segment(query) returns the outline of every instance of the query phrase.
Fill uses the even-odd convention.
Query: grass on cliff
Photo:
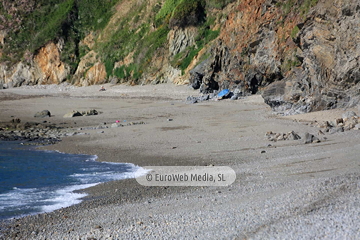
[[[169,29],[167,25],[163,24],[154,30],[151,30],[151,22],[147,19],[143,19],[143,16],[139,15],[140,9],[145,9],[146,5],[145,1],[144,3],[134,6],[128,14],[119,22],[119,26],[105,42],[100,43],[96,46],[96,50],[100,53],[100,57],[105,64],[107,75],[108,77],[115,76],[120,79],[130,79],[139,80],[144,70],[150,62],[156,50],[164,46],[167,41],[167,36]],[[120,66],[114,69],[115,63],[122,61],[131,53],[133,54],[133,62],[128,66]],[[150,19],[155,19],[156,9],[155,7],[150,15]]]
[[[298,12],[304,18],[312,7],[313,7],[317,4],[319,0],[305,0],[301,1],[297,0],[287,0],[283,1],[279,1],[277,4],[278,7],[281,7],[282,11],[285,16],[292,12],[297,14]]]
[[[35,9],[29,13],[25,14],[19,10],[16,14],[20,15],[21,23],[18,31],[10,31],[7,40],[4,51],[4,60],[13,63],[23,60],[24,54],[26,52],[36,53],[37,50],[44,46],[47,42],[61,38],[64,38],[65,45],[62,54],[62,60],[72,66],[72,71],[76,67],[80,58],[78,45],[80,40],[90,31],[104,28],[112,15],[111,8],[119,1],[115,0],[37,0]]]
[[[200,50],[204,48],[204,46],[216,38],[217,38],[220,32],[219,30],[211,30],[210,26],[214,23],[214,19],[213,18],[209,18],[208,20],[203,26],[199,27],[199,32],[195,40],[196,43],[195,46],[191,46],[186,49],[183,51],[175,55],[172,61],[171,60],[171,64],[173,67],[180,68],[184,74],[184,72],[190,64],[193,59],[200,51]]]
[[[205,9],[207,2],[218,2],[218,1],[190,0],[166,0],[163,5],[159,4],[155,4],[152,8],[152,14],[149,19],[141,19],[141,17],[131,18],[124,19],[120,24],[122,27],[117,30],[108,42],[100,46],[101,58],[104,59],[108,77],[115,76],[120,79],[129,79],[138,80],[142,77],[144,70],[148,69],[152,64],[152,59],[160,49],[167,49],[167,37],[170,30],[175,27],[179,27],[183,28],[190,25],[197,26],[200,31],[196,40],[196,45],[188,47],[186,50],[176,56],[172,63],[173,66],[179,68],[184,71],[189,65],[192,60],[204,46],[219,35],[219,31],[214,31],[210,29],[210,25],[214,23],[214,18],[206,20]],[[120,66],[114,69],[115,63],[123,60],[129,53],[133,53],[133,62],[128,66]],[[134,8],[128,15],[134,15],[138,11]],[[133,27],[143,21],[147,22],[137,27]],[[220,1],[224,4],[233,1]],[[149,30],[152,23],[155,29]],[[154,22],[149,24],[149,20]]]

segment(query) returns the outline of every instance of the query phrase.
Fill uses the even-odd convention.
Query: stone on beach
[[[94,109],[86,111],[83,111],[81,112],[82,116],[85,116],[98,115],[98,111]]]
[[[329,131],[330,134],[334,134],[340,132],[344,132],[344,127],[340,126],[339,127],[331,128]]]
[[[300,135],[293,131],[291,131],[287,133],[274,133],[271,131],[269,132],[267,132],[265,136],[271,141],[280,141],[293,140],[297,140],[301,139]]]
[[[309,133],[305,133],[305,142],[303,143],[307,144],[312,143],[317,143],[322,142],[314,135]]]
[[[70,112],[65,114],[63,117],[66,118],[70,118],[80,116],[84,116],[78,111],[74,110]]]
[[[40,112],[38,112],[33,116],[36,118],[40,118],[51,117],[51,114],[49,110],[44,110]]]
[[[117,123],[113,123],[111,126],[111,128],[123,127],[125,125],[123,125],[119,122],[115,122]]]

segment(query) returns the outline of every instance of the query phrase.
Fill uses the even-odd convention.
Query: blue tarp
[[[219,94],[218,92],[218,97],[221,98],[227,95],[230,91],[229,89],[226,89],[222,90]]]

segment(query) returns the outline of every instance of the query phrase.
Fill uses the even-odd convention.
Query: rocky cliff
[[[94,1],[80,0],[55,0],[47,1],[17,0],[10,3],[3,1],[0,5],[1,23],[0,28],[0,87],[8,88],[29,84],[49,84],[67,81],[80,86],[109,82],[116,83],[142,84],[172,82],[178,84],[190,84],[204,94],[226,88],[246,94],[261,93],[265,101],[276,111],[286,114],[292,114],[355,105],[360,99],[359,83],[360,77],[359,59],[360,17],[360,2],[348,0],[232,0],[147,0],[141,1],[119,0]]]
[[[360,50],[360,46],[359,42],[360,34],[360,2],[351,0],[329,1],[320,1],[309,13],[304,20],[297,23],[298,33],[294,35],[292,40],[296,45],[296,56],[302,64],[285,75],[282,81],[273,83],[264,91],[263,96],[267,104],[273,107],[274,110],[289,114],[328,109],[339,107],[354,106],[359,102],[360,60],[359,62]]]

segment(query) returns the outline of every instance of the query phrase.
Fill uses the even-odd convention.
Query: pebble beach
[[[236,172],[236,181],[227,187],[156,187],[142,186],[134,179],[130,179],[108,182],[83,190],[87,195],[80,204],[50,212],[0,222],[0,239],[228,239],[360,239],[360,162],[359,158],[360,140],[360,130],[352,129],[346,131],[320,134],[317,123],[336,120],[350,110],[360,116],[358,109],[338,109],[283,117],[275,114],[259,95],[246,96],[236,100],[210,100],[190,105],[186,102],[187,96],[199,96],[197,92],[188,87],[167,84],[142,86],[104,85],[106,91],[99,91],[99,86],[77,87],[64,85],[32,86],[0,90],[0,122],[8,122],[15,117],[23,122],[46,121],[65,128],[70,133],[54,144],[38,147],[44,150],[55,150],[67,153],[97,155],[97,161],[129,163],[141,166],[229,166]],[[271,141],[266,137],[267,132],[288,133],[293,131],[302,138],[295,140]],[[70,111],[87,111],[94,109],[98,111],[97,115],[63,118]],[[40,119],[34,118],[34,113],[49,109],[51,117]],[[305,144],[306,133],[315,136],[319,140]],[[119,127],[111,127],[116,122],[123,124]]]

